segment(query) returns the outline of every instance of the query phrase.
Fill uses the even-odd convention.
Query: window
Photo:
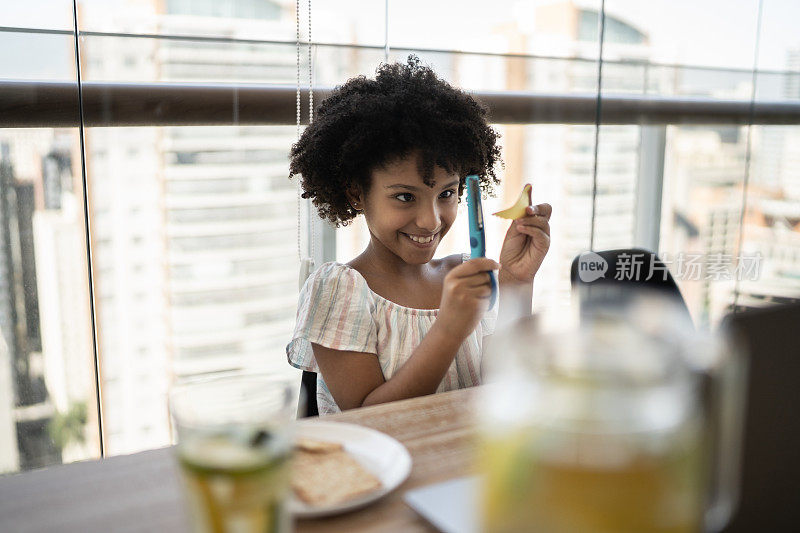
[[[0,37],[0,91],[18,82],[29,83],[26,98],[47,93],[49,82],[74,83],[76,72],[86,84],[123,83],[130,92],[120,99],[109,84],[100,110],[83,130],[87,164],[81,167],[79,126],[69,121],[78,113],[77,101],[62,101],[57,114],[35,98],[23,114],[0,98],[0,103],[0,258],[0,354],[0,378],[15,385],[0,392],[0,434],[0,473],[100,456],[100,432],[96,415],[81,423],[80,410],[96,413],[91,312],[95,312],[106,454],[114,455],[169,443],[163,399],[170,375],[185,377],[266,363],[293,373],[281,356],[293,324],[298,289],[296,184],[288,180],[288,150],[296,138],[293,105],[286,120],[262,106],[280,87],[296,83],[294,4],[283,0],[166,0],[147,13],[117,2],[80,0],[81,71],[75,66],[71,14],[63,5],[31,15],[11,10]],[[603,79],[598,80],[598,2],[503,1],[482,5],[410,1],[390,13],[388,37],[385,33],[384,2],[343,1],[315,7],[314,81],[319,86],[332,87],[357,74],[371,75],[382,60],[403,60],[413,51],[453,83],[480,94],[522,92],[548,111],[527,122],[499,120],[505,161],[499,195],[483,204],[487,213],[508,205],[524,182],[533,183],[534,199],[554,204],[551,250],[534,287],[537,310],[563,306],[569,295],[568,267],[573,257],[591,246],[606,248],[647,244],[672,257],[685,250],[761,259],[759,275],[751,280],[677,280],[698,323],[712,327],[736,300],[741,305],[800,295],[800,119],[800,43],[788,22],[800,18],[796,1],[766,1],[754,79],[756,0],[735,3],[652,0],[646,10],[630,0],[606,0]],[[641,100],[696,101],[709,109],[718,103],[782,102],[795,122],[747,126],[747,114],[695,125],[688,110],[671,121],[631,112]],[[193,120],[190,112],[214,102],[195,103],[166,120],[171,105],[187,104],[186,95],[168,92],[186,82],[226,92],[224,109],[213,121]],[[345,262],[360,252],[369,236],[362,220],[335,233],[335,258]],[[467,234],[464,214],[440,248],[442,255],[466,250]],[[599,81],[601,101],[629,108],[619,114],[577,116],[575,108],[596,101]],[[70,416],[83,428],[66,441],[47,429],[55,416]],[[497,257],[505,225],[488,216],[489,255]],[[256,86],[265,96],[244,106],[237,93]],[[642,229],[642,219],[660,212],[657,228]],[[144,106],[143,86],[163,100]],[[89,257],[95,300],[90,306]],[[304,224],[299,237],[310,238]]]

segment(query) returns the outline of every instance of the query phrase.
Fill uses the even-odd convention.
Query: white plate
[[[397,488],[410,474],[412,463],[411,457],[406,448],[398,441],[381,432],[361,426],[350,424],[315,420],[299,423],[295,429],[295,437],[340,443],[344,446],[345,450],[365,468],[381,480],[382,488],[354,499],[330,506],[310,506],[291,495],[289,507],[293,515],[300,518],[312,518],[333,515],[356,509],[379,499]]]

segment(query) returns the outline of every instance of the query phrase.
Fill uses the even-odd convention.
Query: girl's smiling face
[[[371,236],[371,245],[377,252],[387,251],[403,260],[406,264],[424,264],[430,261],[443,237],[451,227],[457,215],[459,176],[448,172],[440,167],[434,166],[434,183],[433,188],[425,184],[419,171],[420,153],[413,153],[372,171],[369,191],[350,200],[362,205],[353,206],[363,210]]]

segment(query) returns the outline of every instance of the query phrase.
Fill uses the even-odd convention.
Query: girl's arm
[[[431,394],[435,392],[446,373],[461,344],[435,326],[434,324],[410,357],[387,382],[384,378],[381,367],[375,354],[339,351],[312,344],[315,357],[326,384],[338,406],[342,410]]]
[[[512,221],[503,243],[500,256],[501,268],[498,275],[500,295],[500,307],[498,314],[498,324],[506,324],[517,318],[531,314],[533,280],[549,248],[550,240],[549,221],[553,208],[547,203],[526,207],[526,216]]]
[[[495,269],[500,266],[490,259],[482,258],[468,261],[452,269],[445,278],[439,316],[409,358],[394,374],[390,379],[385,380],[376,354],[335,350],[312,343],[314,354],[324,380],[337,404],[342,410],[431,394],[435,393],[452,362],[460,346],[476,327],[486,309],[491,292],[489,278],[485,271]]]
[[[499,293],[499,305],[497,323],[500,325],[505,325],[518,318],[530,315],[532,309],[533,281],[521,282],[512,277],[501,268],[498,275]]]

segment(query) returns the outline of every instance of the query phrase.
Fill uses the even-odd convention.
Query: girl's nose
[[[420,208],[417,214],[416,225],[422,230],[432,233],[439,228],[439,215],[438,210],[435,204],[431,204]]]

